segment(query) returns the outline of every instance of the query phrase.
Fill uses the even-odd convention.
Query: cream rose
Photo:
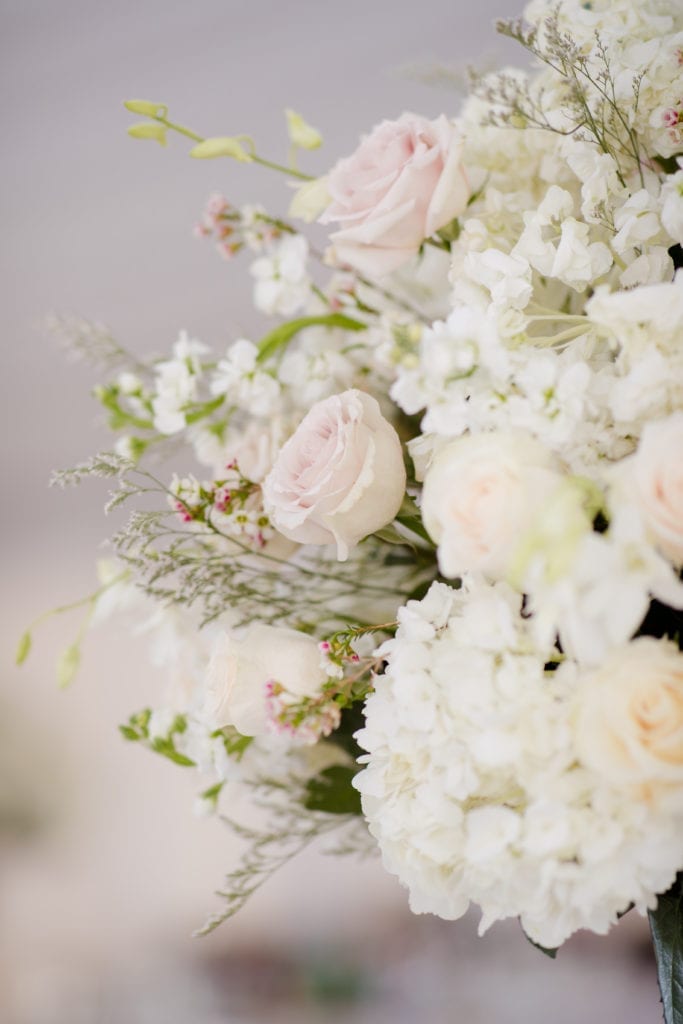
[[[631,470],[638,503],[647,529],[659,549],[677,564],[683,564],[683,412],[678,412],[666,419],[647,424],[644,429],[639,447],[631,462]]]
[[[683,785],[683,655],[673,642],[647,637],[641,637],[613,650],[599,669],[586,676],[579,688],[576,722],[576,743],[581,760],[609,780],[618,784],[646,784],[659,783]]]
[[[517,545],[524,531],[528,529],[540,503],[560,484],[561,476],[554,466],[553,456],[538,442],[525,435],[506,434],[493,432],[461,437],[440,450],[425,475],[422,499],[422,516],[425,527],[438,546],[438,561],[442,575],[452,578],[468,571],[482,571],[492,578],[502,578],[507,573]]]
[[[354,154],[338,162],[329,173],[326,183],[332,201],[319,219],[323,223],[338,222],[341,228],[330,236],[336,258],[373,277],[390,273],[417,253],[424,240],[446,225],[465,210],[470,193],[461,158],[462,142],[457,129],[443,115],[433,122],[407,112],[395,121],[384,121],[365,137]]]
[[[397,514],[404,496],[406,480],[401,444],[395,430],[382,415],[377,401],[365,393],[352,389],[316,403],[281,450],[263,485],[264,506],[274,526],[286,537],[299,543],[319,545],[336,543],[338,560],[346,560],[350,546],[389,523]]]
[[[245,736],[257,736],[268,733],[266,687],[269,681],[279,682],[290,693],[300,696],[315,696],[327,678],[321,666],[320,652],[317,643],[311,637],[291,629],[254,624],[239,639],[230,633],[223,633],[215,644],[206,673],[202,713],[217,729],[230,724]]]

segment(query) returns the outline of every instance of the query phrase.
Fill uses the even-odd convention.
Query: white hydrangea
[[[682,859],[680,838],[683,810],[680,800],[660,803],[635,799],[634,786],[618,786],[579,761],[572,723],[580,675],[569,659],[551,671],[546,667],[553,653],[534,644],[527,620],[521,616],[521,598],[504,585],[489,586],[467,578],[459,592],[437,582],[422,602],[411,602],[399,612],[398,634],[381,649],[388,664],[366,706],[366,726],[357,734],[366,767],[355,779],[371,831],[379,843],[385,865],[409,889],[411,910],[451,919],[461,917],[472,902],[481,906],[481,932],[498,919],[518,916],[531,940],[554,948],[580,927],[604,934],[631,902],[641,912],[655,904],[655,894],[668,888]]]

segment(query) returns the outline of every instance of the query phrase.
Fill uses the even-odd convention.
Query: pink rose
[[[655,544],[677,565],[683,564],[683,412],[678,412],[664,420],[648,423],[644,429],[639,447],[632,461],[632,470],[638,502],[647,528]]]
[[[462,142],[456,129],[443,115],[432,121],[405,112],[397,121],[384,121],[365,137],[353,155],[338,162],[328,175],[327,186],[332,202],[319,219],[322,223],[339,222],[341,228],[330,236],[337,260],[371,276],[379,276],[391,272],[416,254],[424,241],[464,211],[470,192],[468,183],[461,161]]]
[[[352,389],[316,403],[278,454],[272,469],[263,484],[264,506],[274,526],[286,537],[299,543],[319,545],[336,543],[338,559],[345,560],[351,547],[395,518],[402,502],[406,481],[401,445],[396,431],[382,415],[377,401],[367,394]]]

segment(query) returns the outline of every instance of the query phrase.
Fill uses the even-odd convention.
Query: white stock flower
[[[252,342],[245,339],[238,339],[228,349],[226,356],[219,361],[211,382],[211,392],[215,395],[226,395],[230,402],[257,415],[271,416],[277,404],[280,388],[278,381],[269,373],[261,369],[258,360],[258,347]]]
[[[152,400],[155,427],[160,433],[167,434],[177,433],[185,427],[186,423],[185,407],[196,398],[198,381],[201,374],[201,356],[209,352],[208,348],[196,339],[190,338],[186,331],[182,331],[173,349],[173,358],[156,364],[155,394]]]
[[[612,247],[616,253],[623,254],[629,249],[636,247],[641,247],[644,243],[652,241],[662,231],[657,210],[658,206],[657,198],[644,188],[631,195],[622,206],[615,211],[614,220],[617,232],[612,241]]]
[[[275,244],[270,254],[257,259],[251,266],[250,271],[255,280],[254,289],[254,304],[256,308],[268,315],[278,315],[289,317],[303,308],[310,297],[311,289],[311,280],[307,272],[308,244],[305,238],[299,235],[288,235]]]
[[[283,357],[278,372],[280,381],[291,389],[291,396],[299,407],[307,409],[316,402],[336,392],[349,388],[352,384],[356,369],[351,359],[342,351],[344,344],[348,344],[348,336],[342,331],[334,331],[321,327],[311,327],[301,333],[297,346],[290,346]]]
[[[606,287],[598,288],[586,305],[586,312],[590,321],[602,329],[618,343],[627,361],[640,353],[652,343],[665,354],[673,354],[680,348],[681,328],[683,321],[683,271],[679,270],[676,274],[674,281],[637,287],[629,291],[610,292]]]

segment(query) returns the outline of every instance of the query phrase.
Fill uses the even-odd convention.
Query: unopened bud
[[[163,125],[153,122],[143,122],[132,125],[128,129],[128,133],[131,137],[139,139],[147,139],[159,142],[162,146],[166,146],[166,129]]]
[[[214,137],[203,140],[190,151],[191,156],[198,159],[211,159],[221,157],[230,157],[242,162],[251,162],[252,158],[236,137]]]
[[[322,136],[319,131],[312,126],[298,113],[288,107],[285,111],[289,136],[292,143],[296,146],[308,150],[312,150],[320,147],[322,143]]]
[[[168,108],[165,104],[149,102],[145,100],[128,100],[124,102],[125,108],[131,112],[139,115],[151,117],[166,117],[168,112]]]

